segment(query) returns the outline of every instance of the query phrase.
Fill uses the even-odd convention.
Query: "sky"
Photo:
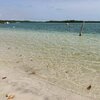
[[[55,20],[100,20],[100,0],[0,0],[0,19],[3,20],[29,20],[38,21]]]

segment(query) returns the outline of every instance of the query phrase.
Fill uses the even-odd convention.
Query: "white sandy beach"
[[[20,31],[0,30],[0,100],[100,100],[100,75],[100,71],[98,67],[100,66],[99,57],[100,53],[98,45],[100,41],[98,39],[94,38],[89,39],[85,37],[84,37],[80,40],[79,38],[75,37],[70,38],[70,36],[64,35],[61,36],[60,34],[57,36],[48,34],[46,37],[45,34],[41,35],[39,34],[41,33],[35,33],[37,34],[30,32]],[[91,42],[91,41],[96,40],[96,44]],[[87,90],[88,86],[91,86],[91,88]],[[86,41],[90,42],[87,46]],[[71,42],[73,39],[74,43]],[[86,39],[84,43],[84,38]],[[81,46],[80,44],[79,40],[80,42],[81,40]],[[91,46],[89,48],[89,45],[93,45]]]
[[[13,68],[9,66],[6,66],[6,67],[2,65],[3,68],[0,68],[0,100],[95,100],[87,97],[85,97],[80,95],[67,90],[61,88],[49,82],[44,79],[41,79],[43,78],[36,76],[38,75],[29,75],[22,71],[16,68]],[[14,96],[14,98],[12,99],[7,99],[9,98],[5,96],[7,95],[10,96]],[[2,77],[7,77],[6,79],[2,79]]]

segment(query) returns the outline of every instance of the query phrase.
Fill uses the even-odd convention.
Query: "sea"
[[[81,30],[82,23],[28,23],[24,23],[16,22],[18,23],[0,24],[0,61],[2,60],[6,62],[8,61],[12,63],[13,63],[19,59],[20,61],[20,66],[16,66],[27,72],[34,70],[36,71],[38,77],[42,78],[47,81],[62,88],[66,90],[69,90],[73,92],[93,98],[97,100],[99,100],[100,98],[100,23],[84,23],[84,24],[82,32],[82,36],[78,36]]]

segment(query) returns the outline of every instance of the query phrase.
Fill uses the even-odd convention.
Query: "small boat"
[[[66,25],[69,25],[69,23],[66,23]]]
[[[10,24],[10,22],[6,22],[6,24]]]

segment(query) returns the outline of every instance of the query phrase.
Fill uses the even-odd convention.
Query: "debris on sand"
[[[37,74],[35,73],[37,72],[33,71],[29,74]]]
[[[19,63],[21,61],[16,61],[16,63]]]
[[[30,61],[33,61],[31,58]]]
[[[68,73],[68,71],[65,71],[65,73]]]
[[[13,100],[15,97],[15,95],[10,95],[6,94],[6,96],[7,100]]]
[[[21,53],[19,56],[20,57],[22,57]]]
[[[87,90],[90,90],[92,86],[90,84],[87,88]]]
[[[2,77],[2,79],[6,79],[8,77]]]

